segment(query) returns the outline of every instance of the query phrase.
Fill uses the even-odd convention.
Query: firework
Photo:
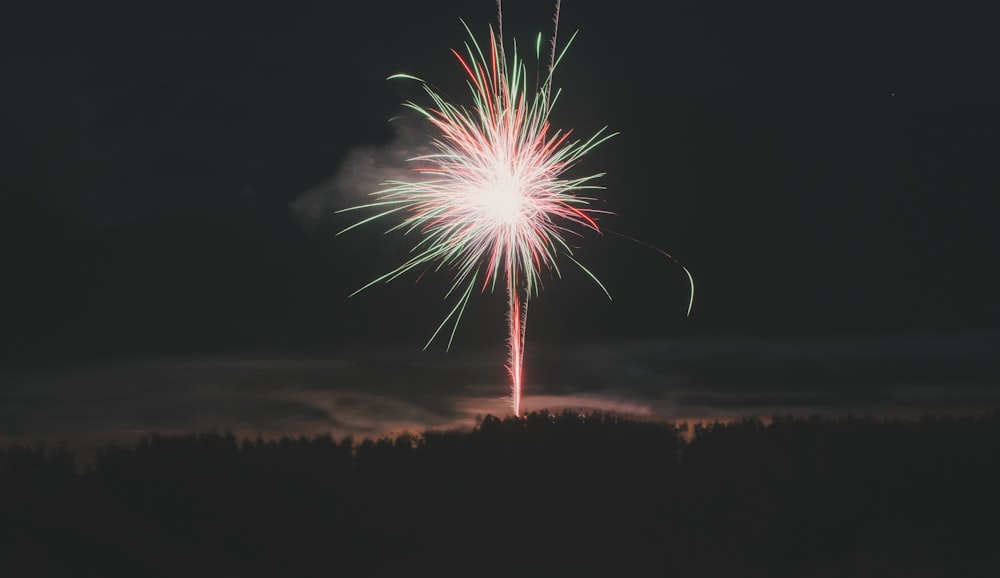
[[[549,61],[538,85],[529,88],[527,67],[514,43],[508,54],[502,32],[502,7],[498,1],[497,29],[490,28],[487,45],[480,45],[466,25],[469,37],[463,52],[452,50],[465,74],[472,100],[470,107],[452,103],[420,78],[403,74],[390,77],[419,81],[431,103],[426,106],[410,102],[405,104],[429,123],[434,136],[429,140],[433,153],[414,158],[414,180],[385,182],[382,189],[373,193],[373,202],[343,210],[371,209],[376,213],[340,232],[394,215],[401,220],[388,230],[419,235],[407,261],[358,290],[393,280],[413,270],[449,270],[454,278],[445,298],[455,299],[454,305],[428,341],[427,346],[449,325],[448,348],[451,344],[463,313],[474,291],[494,291],[499,283],[506,289],[508,304],[510,399],[513,414],[520,415],[524,341],[528,301],[541,290],[540,274],[544,271],[560,276],[558,258],[565,257],[607,291],[595,275],[574,258],[567,236],[600,231],[588,191],[602,188],[593,183],[604,173],[572,178],[565,175],[588,152],[614,135],[605,128],[586,139],[571,139],[572,131],[553,129],[548,119],[560,93],[553,89],[553,74],[573,37],[558,51],[556,45],[560,4],[557,0]],[[541,36],[534,53],[541,58]]]

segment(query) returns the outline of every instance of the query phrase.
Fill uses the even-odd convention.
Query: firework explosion
[[[455,297],[456,303],[428,341],[428,346],[450,322],[449,348],[468,301],[476,289],[494,291],[499,280],[505,286],[508,302],[510,400],[513,413],[520,416],[524,339],[528,301],[540,291],[540,275],[544,269],[560,276],[557,257],[561,255],[577,265],[607,293],[598,279],[575,259],[565,237],[588,229],[601,232],[593,216],[601,212],[588,206],[593,199],[580,193],[601,188],[592,183],[603,173],[577,178],[563,177],[590,150],[615,135],[602,129],[586,140],[570,139],[571,131],[553,130],[548,119],[560,92],[552,87],[554,71],[573,38],[557,53],[556,43],[560,3],[556,1],[550,60],[542,82],[529,91],[527,69],[514,44],[510,56],[505,50],[502,32],[502,7],[498,1],[498,29],[491,28],[485,52],[469,29],[464,53],[452,50],[465,73],[472,97],[471,108],[449,102],[422,79],[407,75],[392,76],[419,81],[433,104],[425,107],[411,102],[405,104],[433,126],[432,153],[412,159],[417,177],[412,181],[387,181],[383,189],[373,193],[374,202],[343,210],[375,209],[377,213],[340,232],[392,215],[401,215],[403,220],[388,230],[420,234],[408,261],[358,290],[397,278],[415,269],[451,270],[454,280],[445,298]],[[541,37],[536,45],[536,58],[540,56]]]

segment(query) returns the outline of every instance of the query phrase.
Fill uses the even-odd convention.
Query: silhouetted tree
[[[98,450],[92,467],[78,472],[73,454],[64,448],[9,446],[0,450],[0,575],[77,575],[80,568],[98,575],[385,576],[427,571],[439,575],[748,575],[857,575],[872,571],[924,575],[996,575],[1000,565],[992,526],[1000,513],[995,490],[1000,484],[1000,412],[978,417],[893,420],[777,416],[697,425],[691,433],[673,424],[642,421],[602,412],[537,412],[516,418],[484,417],[472,431],[438,431],[337,442],[331,436],[238,440],[230,433],[146,437],[132,447],[113,445]]]

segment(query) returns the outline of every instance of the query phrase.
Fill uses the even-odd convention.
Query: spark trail
[[[402,73],[391,77],[420,82],[431,104],[404,103],[430,124],[432,153],[412,159],[416,178],[404,181],[387,181],[371,202],[339,211],[370,210],[376,212],[342,231],[395,215],[402,220],[388,230],[420,235],[405,262],[361,288],[355,294],[381,282],[388,282],[414,270],[449,270],[454,277],[445,298],[454,298],[454,306],[429,339],[425,348],[449,325],[448,348],[452,344],[460,319],[474,291],[494,291],[499,280],[505,286],[508,304],[510,400],[513,413],[520,416],[525,328],[528,301],[539,293],[543,270],[561,276],[557,258],[563,255],[607,292],[597,277],[576,260],[566,237],[588,230],[601,233],[595,218],[601,211],[591,207],[587,191],[602,188],[593,183],[604,173],[574,178],[565,175],[583,156],[614,135],[605,128],[586,139],[572,139],[572,131],[553,129],[548,118],[561,92],[553,89],[553,73],[575,36],[559,51],[556,46],[560,1],[556,2],[550,59],[541,81],[529,90],[527,67],[513,42],[509,54],[502,35],[502,6],[498,0],[498,30],[491,27],[485,51],[468,28],[464,51],[451,50],[465,75],[472,100],[471,107],[452,103],[422,79]],[[535,58],[541,57],[539,40]]]

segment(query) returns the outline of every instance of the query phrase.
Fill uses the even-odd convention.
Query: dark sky
[[[347,294],[402,260],[407,244],[376,226],[333,238],[350,221],[333,214],[394,170],[425,133],[400,103],[422,95],[414,83],[384,80],[398,71],[428,79],[458,101],[465,99],[460,70],[447,50],[465,41],[461,17],[481,39],[496,15],[490,0],[418,2],[172,2],[8,2],[0,10],[0,143],[5,161],[0,176],[0,263],[3,289],[2,348],[7,392],[31,390],[20,373],[124,359],[257,354],[352,358],[353,352],[418,351],[450,306],[440,300],[448,277],[408,278],[347,300]],[[1000,327],[996,265],[1000,143],[997,9],[984,2],[672,2],[565,0],[560,38],[581,31],[555,78],[563,91],[553,122],[589,134],[605,125],[621,134],[595,151],[578,170],[604,172],[605,226],[665,249],[686,263],[698,283],[694,314],[685,320],[687,280],[675,265],[640,245],[611,236],[585,238],[577,254],[613,292],[611,303],[578,271],[550,281],[531,307],[528,350],[606,344],[711,342],[733,355],[753,358],[753,343],[768,343],[772,352],[809,339],[796,356],[841,355],[840,338],[881,353],[916,334],[923,344],[907,351],[914,358],[977,342],[976,379],[995,380],[997,366],[986,363]],[[480,347],[503,355],[504,297],[498,294],[479,297],[459,331],[457,352],[422,363],[459,364]],[[551,7],[546,2],[507,0],[504,32],[528,44],[551,24]],[[7,421],[29,414],[11,408],[8,392]]]

